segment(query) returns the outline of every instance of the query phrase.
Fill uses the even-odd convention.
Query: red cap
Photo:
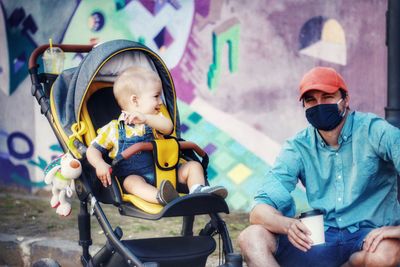
[[[300,95],[299,100],[301,100],[304,94],[309,91],[313,90],[317,90],[322,91],[328,93],[334,93],[340,88],[344,89],[344,91],[348,92],[347,86],[344,80],[341,75],[332,68],[324,67],[315,67],[305,74],[302,79],[300,83]]]

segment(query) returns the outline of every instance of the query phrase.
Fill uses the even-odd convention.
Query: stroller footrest
[[[143,262],[158,262],[162,266],[205,266],[208,256],[216,249],[216,243],[213,237],[209,236],[187,236],[183,237],[169,237],[145,239],[133,240],[123,240],[122,243],[136,256]]]
[[[143,211],[134,206],[130,203],[124,203],[121,205],[119,207],[120,214],[135,217],[152,220],[157,220],[163,217],[173,217],[193,215],[216,213],[222,212],[229,213],[229,209],[225,200],[218,196],[210,194],[204,193],[198,193],[196,194],[189,194],[178,198],[169,203],[157,214],[150,214]]]

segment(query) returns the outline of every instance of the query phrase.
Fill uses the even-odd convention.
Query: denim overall
[[[144,178],[146,182],[152,185],[155,185],[154,164],[153,156],[151,151],[143,151],[133,155],[129,158],[119,162],[115,169],[115,175],[119,178],[122,184],[125,177],[133,174],[138,175]],[[130,146],[139,142],[149,142],[154,140],[153,132],[151,127],[145,125],[145,132],[143,136],[133,136],[128,138],[126,135],[124,121],[120,121],[118,129],[119,134],[118,143],[118,152],[116,158],[122,157],[121,153]]]

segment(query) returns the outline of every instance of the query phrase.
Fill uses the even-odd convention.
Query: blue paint
[[[299,42],[300,48],[298,49],[302,49],[311,45],[317,42],[321,39],[321,35],[322,29],[324,24],[327,19],[326,18],[321,16],[317,16],[312,18],[305,23],[302,27],[300,31],[299,38]]]
[[[9,95],[11,95],[17,88],[20,83],[26,78],[28,67],[27,55],[30,55],[37,46],[30,35],[36,33],[38,27],[30,14],[27,18],[23,8],[16,8],[7,20],[6,30],[8,50],[9,52],[9,65],[10,73]],[[17,65],[13,64],[17,61]]]
[[[0,157],[0,170],[2,170],[0,174],[0,180],[5,184],[14,184],[16,180],[11,177],[17,175],[20,182],[21,181],[30,181],[30,177],[29,173],[28,168],[23,165],[14,165],[9,159],[5,159]],[[26,182],[23,183],[26,184]]]
[[[7,144],[9,152],[10,155],[18,159],[26,159],[31,158],[34,152],[33,144],[31,140],[24,134],[21,132],[15,132],[11,134],[10,134],[7,140]],[[24,141],[28,145],[28,149],[26,152],[22,153],[17,151],[14,147],[14,143],[15,139],[20,139]]]
[[[44,187],[46,186],[45,182],[41,181],[42,182],[32,182],[29,178],[28,180],[21,176],[16,173],[12,173],[11,176],[12,181],[20,185],[22,185],[25,187],[31,188],[32,187]]]

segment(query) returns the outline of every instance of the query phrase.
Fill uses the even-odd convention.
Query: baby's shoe
[[[228,192],[225,187],[221,186],[209,186],[199,185],[198,187],[194,189],[192,193],[210,193],[221,197],[225,199],[227,197],[228,193]]]
[[[175,189],[172,183],[168,180],[163,180],[160,185],[160,188],[157,194],[156,198],[159,203],[164,206],[168,204],[170,202],[179,197],[179,194]]]

